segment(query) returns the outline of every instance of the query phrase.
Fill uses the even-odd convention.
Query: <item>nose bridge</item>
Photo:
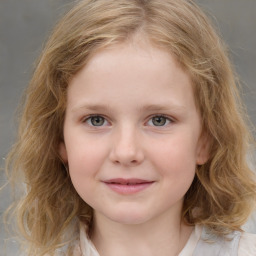
[[[140,142],[138,128],[134,125],[127,123],[125,123],[116,128],[112,147],[111,156],[113,162],[127,165],[132,164],[138,164],[144,159],[143,152]]]

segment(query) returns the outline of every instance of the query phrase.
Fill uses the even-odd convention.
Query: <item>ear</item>
[[[59,145],[59,149],[58,151],[60,156],[64,163],[67,163],[68,161],[68,157],[66,147],[64,142],[61,142]]]
[[[198,141],[197,150],[197,156],[196,161],[197,165],[201,165],[205,164],[208,160],[210,156],[210,138],[207,134],[203,133],[202,133]]]

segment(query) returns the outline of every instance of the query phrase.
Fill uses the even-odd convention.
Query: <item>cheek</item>
[[[71,178],[75,181],[76,180],[83,179],[83,183],[84,182],[91,177],[96,176],[106,158],[107,153],[107,149],[104,145],[101,140],[94,140],[92,141],[88,138],[83,140],[81,135],[78,140],[75,136],[75,138],[71,138],[65,142],[66,144],[68,160],[69,169]]]
[[[98,173],[99,173],[104,162],[104,149],[96,147],[96,145],[85,144],[81,145],[81,144],[73,147],[68,153],[68,160],[70,177],[74,187],[77,192],[84,201],[90,205],[91,205],[92,201],[92,196],[95,190],[95,181],[97,178]]]
[[[187,137],[181,136],[172,139],[166,140],[160,144],[154,143],[151,152],[151,158],[154,163],[154,165],[158,166],[159,171],[164,175],[171,176],[178,180],[178,178],[184,179],[185,176],[193,177],[195,173],[196,161],[196,144],[193,140]]]
[[[159,164],[160,164],[159,168],[159,172],[164,182],[164,186],[166,193],[167,198],[170,202],[174,202],[183,198],[186,193],[190,187],[193,181],[195,175],[196,165],[195,155],[193,151],[192,153],[190,147],[186,147],[183,143],[174,147],[170,148],[164,152],[161,156],[159,154],[159,160],[160,158]]]

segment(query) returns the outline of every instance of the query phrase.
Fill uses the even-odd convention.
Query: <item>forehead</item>
[[[178,105],[178,102],[184,101],[193,102],[193,96],[190,76],[184,71],[172,55],[165,50],[155,47],[147,42],[142,42],[138,43],[134,41],[124,43],[116,44],[98,51],[94,54],[80,72],[74,76],[70,83],[68,91],[68,102],[74,104],[80,99],[107,102],[110,104],[114,103],[122,97],[129,100],[129,105],[132,101],[137,104],[147,104],[149,100],[153,105],[158,103],[171,101]]]
[[[165,47],[156,45],[154,42],[149,40],[146,36],[144,37],[141,35],[135,35],[130,39],[124,42],[111,44],[107,46],[95,49],[86,61],[86,64],[71,80],[70,84],[74,83],[71,81],[76,79],[86,73],[87,76],[94,76],[96,72],[107,73],[111,74],[111,70],[120,71],[122,70],[128,73],[131,71],[133,66],[138,68],[138,72],[139,71],[147,70],[149,75],[151,71],[155,71],[152,73],[161,73],[161,77],[165,74],[172,74],[173,78],[175,75],[175,70],[182,71],[178,73],[177,72],[177,76],[182,72],[186,73],[187,79],[190,79],[189,73],[185,69],[177,60],[176,56],[173,55],[170,50],[166,49]]]

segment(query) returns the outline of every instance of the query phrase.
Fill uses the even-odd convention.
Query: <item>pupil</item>
[[[103,118],[99,116],[94,116],[96,117],[92,117],[91,121],[94,126],[100,126],[104,124],[104,118]]]
[[[154,117],[152,121],[155,126],[161,126],[165,125],[166,121],[166,118],[164,117]]]

